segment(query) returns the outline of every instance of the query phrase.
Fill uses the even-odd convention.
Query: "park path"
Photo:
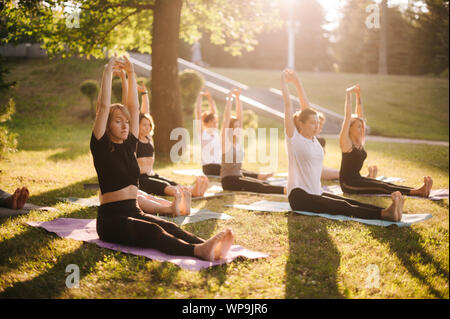
[[[179,57],[178,62],[179,71],[186,69],[193,69],[202,74],[205,79],[205,85],[209,90],[214,98],[224,99],[229,90],[235,87],[242,89],[241,99],[245,107],[254,111],[259,114],[273,118],[282,121],[284,118],[284,104],[281,91],[273,88],[251,88],[244,84],[233,80],[210,70],[199,66],[180,58]],[[327,119],[323,129],[323,135],[330,138],[338,138],[344,116],[341,115],[316,104],[311,103],[313,107],[322,112],[326,115]],[[413,144],[422,144],[435,145],[449,147],[449,142],[386,137],[368,135],[365,140],[374,141]],[[137,73],[142,76],[150,76],[151,66],[151,56],[147,54],[143,54],[130,52],[131,61],[134,65]],[[291,101],[294,108],[300,108],[298,97],[291,95]],[[370,126],[368,129],[370,135]]]

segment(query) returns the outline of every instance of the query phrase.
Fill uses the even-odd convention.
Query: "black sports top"
[[[367,154],[363,147],[360,149],[353,147],[351,151],[352,152],[342,153],[342,157],[340,171],[339,175],[341,180],[346,180],[356,178],[361,178],[360,171],[367,156]]]
[[[154,148],[152,143],[150,142],[150,138],[148,143],[144,143],[139,140],[138,141],[136,156],[137,158],[146,157],[153,157],[154,152]]]
[[[121,144],[111,143],[106,133],[98,141],[93,133],[92,133],[90,144],[90,149],[94,160],[94,164],[98,177],[100,188],[102,194],[119,190],[130,185],[138,186],[138,181],[140,174],[140,170],[135,155],[137,144],[137,138],[132,134]]]

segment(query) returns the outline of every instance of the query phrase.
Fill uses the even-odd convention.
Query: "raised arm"
[[[113,75],[118,77],[121,79],[122,93],[122,104],[125,105],[126,105],[126,101],[128,89],[128,85],[125,71],[121,69],[116,69],[118,70],[114,70]]]
[[[136,78],[133,65],[125,55],[124,57],[124,61],[119,63],[127,73],[128,81],[128,88],[126,104],[131,116],[130,128],[130,132],[138,139],[139,133],[139,102],[137,89]]]
[[[236,117],[239,122],[241,130],[243,127],[243,111],[240,99],[240,93],[241,93],[240,89],[234,89],[233,92],[234,96],[235,94],[236,102]]]
[[[145,85],[143,84],[141,85],[137,85],[137,88],[138,92],[142,94],[141,97],[141,107],[140,112],[144,113],[145,114],[150,114],[150,109],[149,102],[148,91]]]
[[[195,117],[195,120],[201,120],[201,113],[202,115],[201,109],[203,97],[204,92],[202,91],[200,91],[198,95],[196,100],[194,113]]]
[[[293,136],[295,127],[293,116],[292,104],[290,98],[290,94],[288,88],[288,79],[293,76],[291,70],[286,69],[282,72],[281,79],[281,86],[283,95],[284,105],[285,116],[284,117],[284,123],[286,134],[290,139]]]
[[[217,111],[216,105],[214,100],[211,95],[211,93],[207,90],[206,89],[205,94],[207,97],[209,106],[212,113],[216,115],[218,114]]]
[[[352,147],[352,143],[349,136],[349,132],[351,119],[351,114],[352,103],[351,96],[352,88],[350,88],[346,90],[345,110],[345,114],[344,121],[342,125],[340,134],[339,138],[341,151],[344,152],[348,152]]]
[[[221,129],[222,154],[226,152],[225,147],[225,143],[227,136],[226,137],[227,130],[226,130],[229,126],[231,115],[231,109],[233,101],[233,96],[232,98],[233,91],[230,91],[227,96],[226,99],[226,103],[224,112],[224,116]]]
[[[310,108],[309,99],[308,101],[307,96],[299,79],[296,73],[292,71],[292,75],[293,77],[292,81],[294,84],[297,90],[298,96],[300,102],[301,110],[302,111],[306,109]]]
[[[111,97],[112,77],[113,69],[116,65],[116,58],[113,56],[105,67],[103,72],[101,86],[97,102],[96,113],[96,117],[94,122],[93,133],[96,139],[99,140],[105,134],[109,112],[111,104]]]
[[[353,91],[355,92],[356,96],[356,113],[359,118],[363,118],[363,110],[361,100],[361,92],[360,85],[358,84],[354,87]]]

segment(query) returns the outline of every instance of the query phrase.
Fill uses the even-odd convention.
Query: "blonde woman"
[[[206,241],[182,229],[175,224],[143,212],[139,207],[137,201],[140,170],[135,154],[139,135],[139,106],[134,69],[130,61],[125,56],[123,62],[113,57],[106,66],[103,74],[97,107],[97,112],[90,143],[90,147],[100,186],[100,205],[98,209],[97,224],[97,232],[101,240],[120,244],[157,249],[168,254],[175,255],[192,256],[211,261],[223,258],[227,253],[233,241],[233,235],[230,229],[223,231]],[[125,70],[128,80],[128,89],[125,106],[121,104],[110,104],[112,75],[114,69]]]
[[[389,194],[398,191],[405,195],[428,197],[431,190],[433,181],[430,176],[425,176],[423,185],[419,188],[414,189],[410,187],[397,185],[380,181],[370,177],[372,171],[376,171],[376,167],[369,167],[369,176],[365,177],[361,176],[360,171],[367,156],[364,146],[365,140],[365,121],[363,115],[363,110],[361,100],[361,90],[358,84],[346,90],[345,117],[340,134],[340,146],[342,153],[342,158],[340,172],[340,184],[343,191],[349,194]],[[351,97],[352,93],[356,93],[356,114],[352,114],[351,105]]]

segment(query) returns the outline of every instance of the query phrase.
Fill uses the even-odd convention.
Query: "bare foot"
[[[273,171],[272,173],[263,174],[259,174],[258,177],[259,180],[264,180],[264,181],[273,176],[274,175]]]
[[[396,222],[400,221],[402,217],[403,211],[404,200],[402,194],[398,191],[391,193],[392,202],[391,206],[389,208],[382,210],[382,219],[388,220]]]
[[[209,180],[207,176],[203,176],[203,186],[201,192],[202,190],[202,197],[204,194],[207,190],[209,186]]]
[[[433,184],[433,181],[431,177],[429,176],[427,176],[428,185],[426,186],[428,186],[427,189],[427,196],[425,197],[429,197],[430,195]]]
[[[195,184],[193,185],[191,190],[192,194],[193,197],[197,197],[202,196],[201,192],[202,184],[202,178],[197,176]]]
[[[206,241],[205,243],[195,245],[194,250],[194,255],[205,260],[212,261],[214,261],[220,258],[220,253],[219,256],[216,247],[218,245],[222,242],[227,232],[223,231],[222,231]]]
[[[368,167],[369,173],[367,177],[370,178],[371,178],[375,179],[377,175],[377,166],[373,165]]]
[[[29,189],[28,191],[27,187],[22,187],[21,191],[20,189],[20,194],[17,200],[17,209],[22,209],[24,206],[29,197]]]
[[[18,209],[18,200],[20,196],[21,192],[21,189],[19,188],[17,188],[13,194],[8,198],[6,200],[8,207],[12,209]]]
[[[220,244],[216,246],[216,249],[215,254],[220,257],[218,258],[221,259],[225,259],[226,256],[228,252],[234,241],[234,235],[231,229],[227,228],[225,231],[225,235],[224,238]]]
[[[424,197],[426,198],[429,197],[430,192],[432,187],[433,182],[431,178],[432,177],[426,176],[424,178],[424,184],[419,188],[411,190],[410,194],[412,195]]]
[[[182,195],[181,191],[177,188],[175,192],[174,199],[172,205],[170,206],[172,214],[175,217],[180,216],[181,214],[180,208],[181,204]]]
[[[185,216],[190,215],[191,207],[191,193],[189,189],[185,187],[182,187],[181,190],[182,199],[182,203],[180,212],[182,216]]]

